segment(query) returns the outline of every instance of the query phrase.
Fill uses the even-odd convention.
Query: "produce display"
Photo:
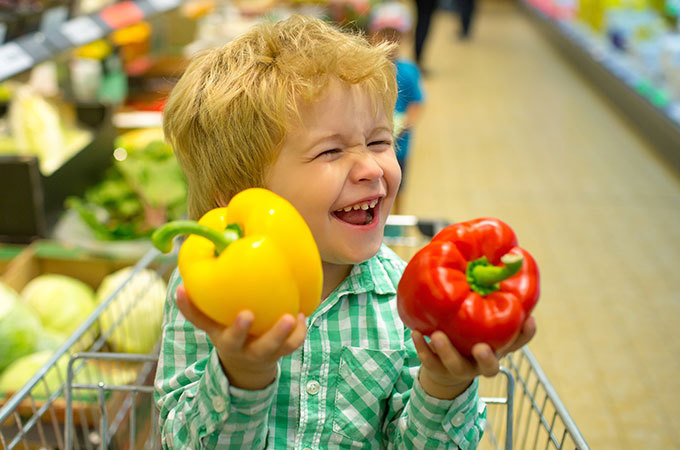
[[[400,316],[407,326],[428,336],[437,330],[443,331],[462,355],[470,355],[474,344],[484,342],[490,345],[495,351],[499,351],[514,340],[539,298],[539,273],[536,263],[530,254],[518,246],[516,235],[507,224],[495,218],[484,218],[450,225],[437,234],[428,245],[415,254],[408,264],[398,285],[397,303]]]
[[[156,272],[148,269],[133,274],[133,267],[127,267],[104,277],[95,292],[90,286],[77,279],[57,274],[42,274],[29,281],[19,293],[0,281],[0,399],[15,392],[33,376],[83,323],[101,303],[116,295],[100,317],[74,345],[70,351],[89,351],[98,335],[106,339],[112,351],[130,353],[150,353],[160,338],[163,309],[166,291],[166,283]],[[60,358],[58,370],[48,371],[48,383],[65,381],[65,358]],[[45,385],[36,387],[32,394],[39,397]],[[110,378],[118,373],[114,370],[104,370]],[[54,386],[49,386],[49,392],[54,392]]]
[[[0,119],[0,155],[32,155],[38,157],[40,170],[43,175],[50,175],[60,167],[70,158],[81,150],[93,140],[93,133],[77,124],[73,106],[49,100],[42,96],[29,86],[16,83],[6,83],[5,87],[10,98],[7,115],[4,119]]]
[[[310,315],[318,305],[321,296],[322,276],[320,255],[314,239],[304,219],[288,201],[268,190],[256,188],[245,190],[234,196],[227,206],[209,211],[198,221],[178,221],[167,224],[157,230],[151,238],[160,251],[169,252],[172,248],[172,239],[179,234],[189,234],[179,252],[178,267],[188,294],[201,311],[219,323],[231,325],[241,310],[248,309],[254,313],[254,321],[250,331],[254,335],[261,335],[273,326],[285,313]]]
[[[65,202],[69,210],[75,211],[97,239],[104,241],[130,240],[149,237],[154,229],[167,221],[180,218],[186,213],[186,183],[171,148],[164,142],[162,130],[158,128],[147,128],[133,131],[120,135],[115,142],[113,166],[102,181],[87,191],[83,198],[71,197]]]

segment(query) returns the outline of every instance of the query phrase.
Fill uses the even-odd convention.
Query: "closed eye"
[[[340,153],[341,152],[340,149],[331,149],[322,152],[317,155],[317,159],[319,157],[329,157],[334,156]]]
[[[374,141],[369,143],[368,145],[371,146],[388,145],[386,146],[392,145],[392,141],[390,140],[383,140],[379,141]]]

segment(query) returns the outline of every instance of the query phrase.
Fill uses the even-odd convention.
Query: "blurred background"
[[[95,307],[130,278],[119,277],[102,287],[105,278],[149,255],[149,234],[160,224],[186,215],[186,189],[181,171],[159,128],[166,97],[195,52],[228,42],[258,21],[277,21],[296,13],[315,15],[378,40],[390,39],[401,44],[395,59],[400,90],[395,117],[398,156],[405,176],[395,209],[398,224],[418,220],[448,223],[488,216],[501,218],[516,231],[521,246],[534,254],[542,273],[542,297],[534,312],[539,332],[529,346],[589,446],[598,449],[680,449],[680,277],[675,269],[680,251],[680,1],[674,0],[157,0],[0,0],[0,282],[0,335],[18,339],[0,359],[0,423],[0,448],[12,448],[27,437],[15,432],[26,417],[43,415],[34,386],[26,388],[34,402],[27,412],[9,400],[42,368],[57,371],[57,359],[100,342],[99,350],[152,354],[159,321],[148,320],[143,348],[119,345],[114,333],[106,336]],[[63,310],[74,294],[51,296],[60,289],[51,283],[31,299],[25,288],[31,280],[55,272],[87,285],[89,299],[64,321],[71,326],[54,328],[46,313],[36,319],[24,311],[21,322],[6,313],[21,302],[38,309]],[[49,417],[57,433],[36,438],[41,448],[62,448],[63,412]],[[42,351],[41,357],[7,377],[9,364]],[[160,315],[158,299],[144,314]],[[167,265],[153,269],[167,280]],[[46,406],[64,393],[57,390]]]

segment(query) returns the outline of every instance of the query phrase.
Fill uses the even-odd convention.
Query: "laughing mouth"
[[[373,200],[359,203],[339,209],[333,212],[334,216],[340,220],[347,223],[360,226],[371,224],[375,216],[375,208],[379,203],[381,199],[375,199]]]

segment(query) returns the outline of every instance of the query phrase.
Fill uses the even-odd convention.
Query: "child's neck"
[[[349,274],[351,272],[353,265],[341,265],[322,262],[323,277],[322,296],[322,300],[325,300],[342,282]]]

